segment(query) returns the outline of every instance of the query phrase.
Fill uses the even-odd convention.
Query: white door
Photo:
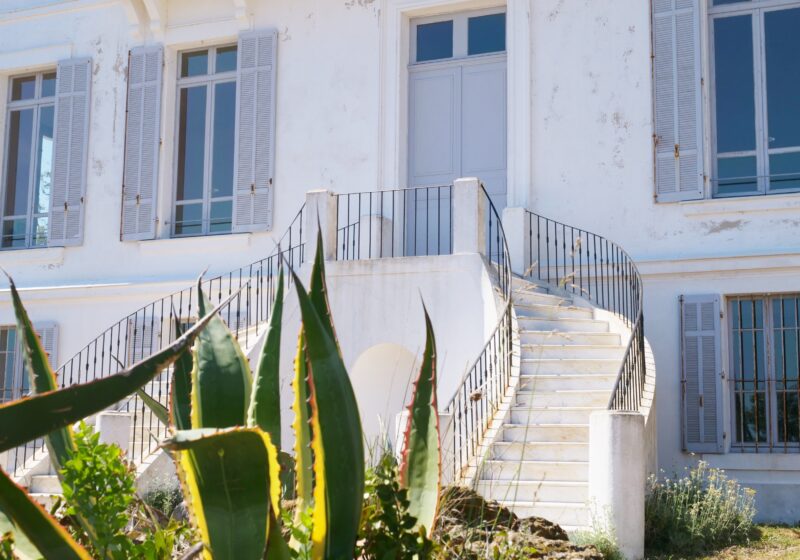
[[[412,23],[412,63],[409,68],[409,183],[411,187],[449,185],[458,177],[475,176],[482,180],[499,212],[506,204],[506,141],[507,137],[505,29],[505,13],[495,10],[424,19]]]

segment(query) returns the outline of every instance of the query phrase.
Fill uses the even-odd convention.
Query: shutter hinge
[[[269,185],[273,185],[273,179],[271,176],[269,180]]]
[[[703,408],[702,407],[704,406],[704,402],[703,395],[699,395],[699,407]]]
[[[68,210],[68,204],[66,200],[64,203],[64,211],[67,212]]]
[[[255,184],[253,183],[251,183],[251,194],[254,194],[255,192]]]
[[[722,379],[726,379],[726,374],[725,370],[722,370],[720,373],[720,378]]]
[[[680,151],[679,144],[675,144],[674,147],[674,156],[677,160],[680,156]]]
[[[136,197],[136,204],[139,205],[140,205],[140,194],[137,194]]]
[[[725,431],[723,431],[723,436],[722,434],[723,440],[727,439],[727,432]]]

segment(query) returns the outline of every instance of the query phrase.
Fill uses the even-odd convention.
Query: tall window
[[[175,236],[201,235],[231,232],[232,225],[236,92],[237,47],[233,45],[180,53],[178,88],[178,145],[173,232]]]
[[[16,399],[26,393],[28,389],[28,377],[22,366],[23,361],[18,351],[19,347],[17,343],[16,331],[14,327],[2,326],[0,330],[0,403]]]
[[[4,248],[19,248],[43,246],[47,245],[48,227],[48,217],[52,180],[54,115],[56,72],[11,78],[8,108],[6,154],[2,198],[2,232],[0,238],[0,246]]]
[[[800,354],[800,294],[773,297],[761,296],[735,298],[729,301],[731,329],[731,381],[733,390],[734,446],[743,450],[800,449]]]
[[[714,133],[716,160],[713,180],[715,196],[734,196],[752,194],[765,194],[800,191],[800,72],[800,3],[796,0],[710,0],[711,44],[713,49]]]

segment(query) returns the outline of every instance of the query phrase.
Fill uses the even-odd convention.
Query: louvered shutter
[[[56,323],[52,322],[36,322],[33,326],[42,344],[44,351],[47,353],[51,367],[55,370],[58,366],[57,350],[58,344],[58,327]]]
[[[240,34],[238,46],[236,136],[233,228],[237,233],[272,229],[273,199],[275,114],[275,88],[277,33],[273,31],[257,31]]]
[[[137,315],[128,319],[127,340],[128,349],[127,364],[129,366],[150,356],[161,348],[161,317],[146,315]]]
[[[699,453],[723,453],[722,378],[720,331],[720,297],[716,295],[681,296],[682,411],[683,417],[683,438],[684,450]]]
[[[700,0],[653,0],[653,30],[655,119],[656,185],[657,201],[662,202],[701,199],[704,193],[703,162],[700,43]]]
[[[126,124],[124,176],[123,182],[121,239],[126,240],[154,239],[155,235],[157,180],[160,145],[160,118],[163,47],[136,47],[130,51],[128,69],[127,115]]]
[[[52,188],[50,200],[48,244],[52,246],[77,245],[82,242],[89,125],[90,89],[92,74],[92,63],[89,57],[58,62],[57,74],[55,111],[54,154]]]

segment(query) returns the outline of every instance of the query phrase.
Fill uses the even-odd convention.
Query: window
[[[0,330],[0,403],[16,399],[28,392],[28,376],[24,370],[22,357],[19,351],[19,347],[17,343],[16,328],[4,325]]]
[[[233,45],[180,53],[178,87],[178,140],[173,235],[178,236],[204,235],[232,232],[235,128],[237,47]]]
[[[745,451],[800,450],[800,354],[800,294],[770,297],[766,296],[739,297],[729,300],[731,370],[733,430],[733,447]]]
[[[712,180],[714,195],[719,197],[792,192],[800,191],[800,95],[800,58],[796,57],[800,49],[800,2],[792,0],[710,0],[710,25],[712,54],[715,159]]]
[[[2,195],[2,231],[0,235],[0,248],[21,248],[46,246],[48,237],[48,216],[52,183],[56,71],[11,78],[7,122],[5,170]]]
[[[456,15],[415,20],[412,25],[412,47],[411,60],[416,63],[436,61],[480,55],[496,54],[505,52],[506,32],[505,12],[494,10],[481,10],[483,11]]]

